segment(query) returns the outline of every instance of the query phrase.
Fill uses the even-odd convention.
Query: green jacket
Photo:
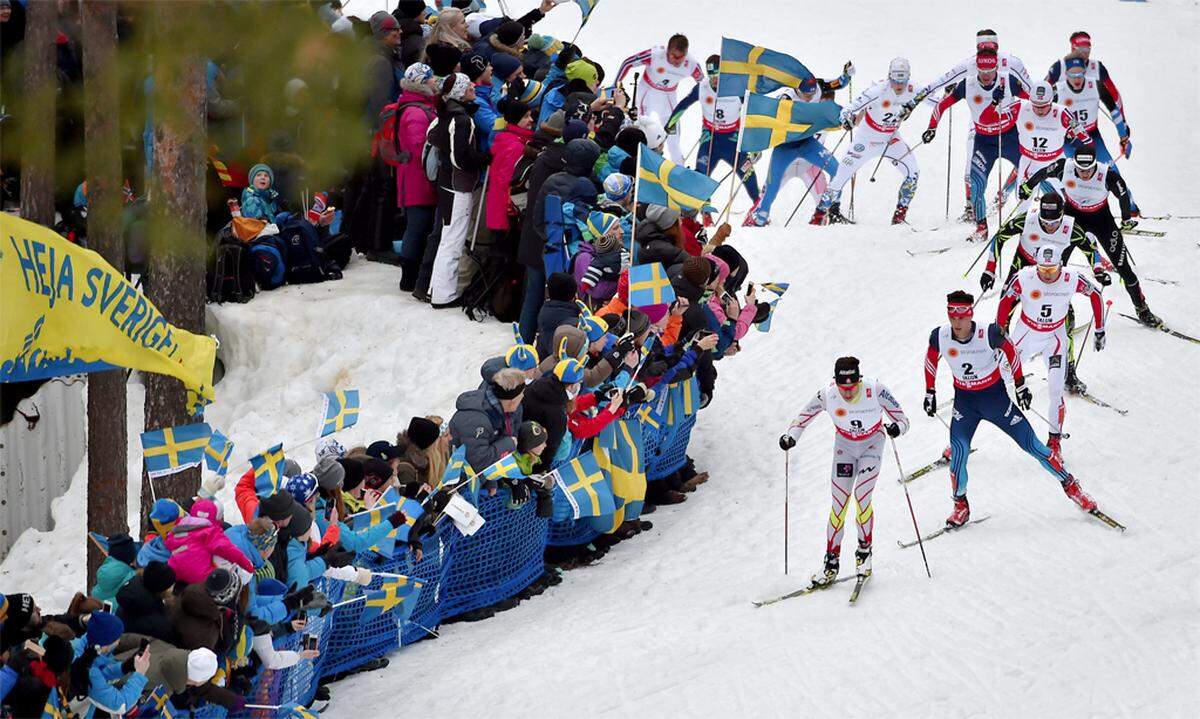
[[[117,592],[133,577],[136,572],[135,568],[112,557],[107,557],[97,570],[96,583],[90,592],[91,596],[102,601],[111,601],[115,610],[117,605],[116,598]]]

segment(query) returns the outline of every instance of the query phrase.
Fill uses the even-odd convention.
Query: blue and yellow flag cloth
[[[266,497],[277,492],[282,485],[285,460],[282,443],[278,443],[269,449],[251,458],[250,463],[254,473],[256,494],[261,497]]]
[[[205,451],[209,444],[211,433],[209,425],[205,423],[192,424],[145,432],[140,436],[148,476],[154,478],[168,475],[199,465],[204,460]]]
[[[446,485],[455,485],[459,483],[465,473],[471,484],[470,488],[473,492],[478,481],[478,476],[466,459],[466,445],[461,445],[453,451],[448,459],[446,468],[436,489]]]
[[[675,298],[675,293],[666,272],[661,263],[633,265],[629,270],[628,281],[628,301],[631,306],[638,307],[672,303]]]
[[[814,102],[796,102],[787,98],[774,98],[752,93],[749,97],[740,145],[743,152],[759,152],[784,143],[802,140],[823,131],[840,127],[840,113],[842,108],[832,101]]]
[[[520,468],[513,454],[509,454],[483,470],[480,474],[484,481],[497,481],[503,479],[517,479],[526,476],[524,471]]]
[[[350,522],[350,527],[356,532],[365,532],[383,523],[397,508],[394,503],[386,504],[381,499],[375,508],[352,515],[348,518]],[[394,552],[397,531],[393,529],[368,549],[386,557],[391,557]]]
[[[637,183],[637,201],[665,206],[678,210],[706,210],[708,202],[719,185],[717,181],[703,174],[675,164],[642,144],[639,148],[639,163]]]
[[[586,24],[589,19],[591,14],[600,1],[598,0],[575,0],[576,4],[580,7],[582,15],[581,29]]]
[[[222,477],[226,475],[229,465],[229,459],[233,449],[233,443],[218,430],[214,430],[204,451],[204,458],[207,468]]]
[[[41,719],[65,719],[68,715],[72,716],[69,711],[63,709],[59,690],[56,688],[51,690],[42,712]]]
[[[379,589],[367,592],[364,608],[359,618],[360,626],[383,615],[399,608],[396,618],[397,624],[406,621],[414,611],[423,583],[410,577],[399,576],[387,578]]]
[[[0,383],[26,381],[126,367],[180,378],[188,391],[188,415],[213,398],[212,375],[217,343],[213,337],[194,334],[169,324],[160,311],[137,289],[98,254],[73,244],[53,231],[7,213],[0,213],[0,308],[4,308],[0,331]]]
[[[798,87],[801,81],[813,75],[798,59],[789,55],[730,38],[722,38],[721,44],[718,95],[742,97],[747,91],[754,93],[768,93],[782,87]]]
[[[324,402],[323,418],[319,430],[319,436],[323,437],[357,424],[360,406],[358,390],[343,390],[345,391],[323,392]]]
[[[318,719],[317,715],[306,707],[297,703],[288,703],[280,707],[280,713],[277,715],[282,719]]]
[[[599,516],[613,513],[616,509],[613,496],[613,491],[607,475],[602,471],[593,452],[588,452],[555,469],[557,477],[557,486],[561,488],[572,509],[574,518]]]
[[[165,685],[157,685],[149,694],[145,700],[138,705],[135,712],[130,713],[140,718],[160,717],[164,719],[172,719],[177,711],[169,699],[171,693]]]
[[[758,330],[765,333],[770,331],[774,313],[780,300],[789,287],[789,283],[779,283],[770,282],[759,285],[762,289],[773,293],[777,296],[768,302],[768,314],[765,320],[757,325]]]

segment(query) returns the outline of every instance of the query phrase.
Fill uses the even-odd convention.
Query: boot
[[[947,446],[943,451],[942,455],[942,459],[944,459],[948,463],[951,459],[951,447]]]
[[[856,572],[858,577],[868,577],[871,573],[871,545],[860,543],[855,553],[856,565]]]
[[[1062,483],[1063,490],[1068,497],[1084,511],[1089,512],[1097,508],[1096,502],[1087,494],[1082,490],[1077,480],[1071,475],[1067,480]]]
[[[1056,461],[1060,464],[1062,463],[1061,448],[1061,434],[1052,432],[1049,435],[1047,442],[1047,446],[1051,452],[1051,459]]]
[[[986,220],[983,220],[976,223],[976,229],[969,238],[969,241],[974,242],[986,241],[988,238],[988,228]]]
[[[1066,391],[1072,394],[1082,394],[1087,392],[1087,386],[1076,375],[1074,366],[1072,364],[1068,369],[1067,375],[1065,379],[1065,387]]]
[[[769,214],[757,208],[748,213],[742,226],[763,227],[769,225]]]
[[[835,552],[827,552],[824,561],[824,567],[823,571],[813,575],[812,580],[813,586],[824,586],[830,584],[837,577],[839,570],[839,555]]]
[[[951,514],[947,518],[945,524],[948,529],[960,527],[969,521],[970,513],[969,505],[966,496],[954,497],[954,507]]]
[[[833,203],[828,207],[827,216],[827,220],[828,224],[855,224],[840,213],[840,203]]]
[[[907,206],[902,206],[898,205],[895,210],[890,224],[895,225],[903,224],[905,221],[907,210]]]
[[[826,210],[818,206],[809,222],[810,225],[822,225],[826,224]]]
[[[969,203],[967,203],[958,219],[959,222],[969,223],[975,221],[975,215],[973,205]]]
[[[1162,320],[1149,309],[1148,305],[1143,302],[1135,306],[1136,313],[1139,321],[1148,326],[1156,328],[1162,326]]]

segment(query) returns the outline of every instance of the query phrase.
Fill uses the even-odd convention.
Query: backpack
[[[274,289],[284,284],[286,273],[285,258],[287,254],[287,248],[283,240],[276,234],[255,239],[249,246],[253,276],[262,290],[269,290]]]
[[[426,140],[422,149],[421,161],[426,179],[432,183],[436,183],[440,166],[440,152],[436,144],[435,133],[439,125],[439,120],[435,117],[428,128],[426,136]]]
[[[299,217],[293,217],[284,222],[280,227],[279,238],[284,246],[283,258],[287,283],[292,284],[314,283],[332,279],[332,274],[327,269],[331,262],[326,259],[322,242],[316,227]]]
[[[234,236],[228,225],[218,232],[211,247],[206,277],[206,296],[208,301],[217,303],[230,302],[244,303],[253,298],[257,291],[250,253],[244,244]]]
[[[413,101],[403,102],[396,102],[385,106],[380,114],[379,128],[373,137],[371,153],[373,157],[378,156],[386,164],[393,167],[398,167],[409,162],[412,158],[410,154],[400,148],[399,139],[399,123],[404,110],[410,107],[420,107],[425,113],[427,119],[432,121],[435,117],[435,111],[425,103]]]

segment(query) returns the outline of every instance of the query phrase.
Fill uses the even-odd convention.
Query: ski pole
[[[470,239],[470,248],[473,252],[475,248],[477,235],[484,208],[486,204],[486,194],[491,173],[485,170],[479,202],[479,206],[477,210],[475,220]]]
[[[783,226],[787,227],[790,223],[811,191],[817,180],[820,179],[820,169],[818,169],[818,174],[813,178],[801,199]],[[845,132],[830,152],[831,155],[835,153],[838,148],[847,135]]]
[[[788,573],[788,547],[789,543],[788,539],[789,499],[789,472],[790,460],[789,462],[790,449],[785,451],[785,492],[784,515],[784,532],[785,536],[784,549],[785,577]]]
[[[950,215],[950,198],[952,163],[952,147],[953,119],[952,114],[954,106],[950,106],[947,116],[949,125],[947,135],[948,144],[947,159],[947,174],[945,204],[945,219],[948,223]]]
[[[1086,349],[1088,336],[1092,329],[1093,323],[1089,322],[1083,338],[1079,352],[1074,363],[1076,372]],[[1105,324],[1107,324],[1107,317],[1111,308],[1112,300],[1106,300],[1106,307],[1103,315]]]
[[[925,551],[923,547],[923,542],[906,483],[903,483],[904,490],[908,506],[916,534],[918,545],[920,547],[921,553],[928,577],[932,579]],[[893,438],[889,436],[888,439],[892,447],[895,459],[902,481],[907,476],[903,471],[898,452]]]
[[[967,270],[963,273],[962,277],[967,278],[973,269],[984,255],[991,247],[991,241],[986,242],[979,254],[972,263]]]
[[[856,173],[851,178],[850,182],[851,188],[849,208],[850,220],[854,221],[855,203]],[[854,98],[853,87],[853,79],[851,76],[848,83],[848,91],[850,98]],[[853,124],[849,130],[851,146],[853,148]],[[886,153],[886,145],[885,150]]]

